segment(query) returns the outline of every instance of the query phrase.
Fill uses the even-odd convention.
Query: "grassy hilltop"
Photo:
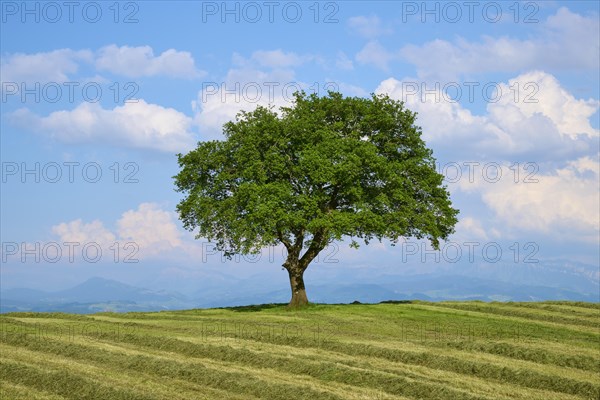
[[[600,390],[600,304],[565,302],[516,303],[448,302],[435,303],[412,302],[391,304],[313,305],[301,310],[287,310],[283,304],[217,309],[141,313],[77,315],[56,313],[13,313],[0,316],[0,399],[17,399],[320,399],[599,399]]]

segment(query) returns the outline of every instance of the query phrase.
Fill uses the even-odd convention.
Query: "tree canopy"
[[[177,190],[186,195],[176,207],[186,229],[197,230],[197,236],[214,241],[218,249],[227,255],[257,253],[264,247],[281,243],[287,248],[288,256],[283,266],[289,271],[292,288],[292,306],[307,303],[302,275],[312,260],[332,241],[350,237],[355,247],[361,241],[389,239],[394,243],[403,237],[427,238],[435,248],[453,232],[459,210],[453,208],[441,174],[436,171],[432,152],[421,138],[421,129],[415,125],[416,114],[405,108],[403,103],[384,95],[373,95],[369,98],[345,97],[333,91],[324,97],[298,92],[291,107],[282,107],[278,112],[273,108],[258,107],[252,112],[241,111],[234,121],[224,124],[224,140],[200,142],[197,148],[184,155],[178,154],[180,173],[174,177]]]

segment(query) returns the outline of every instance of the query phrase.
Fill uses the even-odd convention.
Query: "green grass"
[[[75,315],[59,313],[13,313],[0,315],[0,399],[339,399],[600,399],[600,304],[568,302],[514,303],[450,302],[431,303],[415,301],[395,304],[312,305],[301,310],[289,310],[283,305],[271,305],[148,313]]]

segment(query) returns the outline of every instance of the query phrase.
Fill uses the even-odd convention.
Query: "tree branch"
[[[277,234],[278,238],[284,245],[288,251],[289,253],[291,246],[291,245],[290,241],[285,238],[279,227],[277,227]]]
[[[294,250],[295,257],[298,257],[302,249],[304,241],[304,234],[303,229],[299,231],[295,232],[296,237],[295,240],[293,247],[293,252]]]
[[[326,238],[326,229],[319,229],[315,234],[308,249],[300,259],[299,262],[300,266],[304,271],[310,263],[319,253],[325,246],[327,241]]]

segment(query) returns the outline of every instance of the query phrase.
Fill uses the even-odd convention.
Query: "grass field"
[[[1,316],[1,399],[312,399],[589,399],[598,400],[600,395],[600,304],[561,302],[516,303],[448,302],[436,303],[412,302],[391,304],[313,305],[295,312],[281,305],[144,313],[78,315],[53,313],[14,313]]]

